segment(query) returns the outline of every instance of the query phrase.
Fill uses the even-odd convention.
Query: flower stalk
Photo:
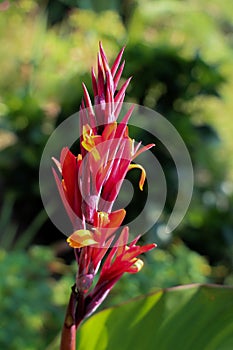
[[[60,348],[62,350],[76,350],[76,331],[77,329],[75,319],[75,312],[77,301],[75,291],[74,293],[73,289],[70,295],[70,299],[68,304],[64,322],[62,330]]]

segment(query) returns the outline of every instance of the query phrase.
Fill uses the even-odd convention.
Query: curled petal
[[[146,172],[145,170],[141,165],[137,164],[130,164],[128,168],[128,170],[134,169],[136,168],[141,170],[141,177],[139,183],[139,187],[141,191],[143,190],[143,186],[146,178]]]
[[[144,266],[144,262],[141,259],[135,258],[135,263],[134,261],[133,265],[130,266],[126,272],[131,273],[136,273],[140,271],[143,267]]]

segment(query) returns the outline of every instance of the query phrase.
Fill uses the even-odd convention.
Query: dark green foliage
[[[51,278],[49,268],[54,259],[51,249],[35,247],[27,254],[23,252],[8,253],[0,249],[0,296],[1,294],[0,307],[1,318],[0,323],[0,349],[21,350],[45,349],[49,342],[52,340],[59,330],[59,324],[62,324],[62,310],[55,306],[53,299],[53,286],[54,282]]]
[[[93,350],[110,349],[114,350],[119,349],[119,344],[121,341],[121,349],[125,350],[132,349],[146,349],[144,350],[156,349],[165,350],[174,348],[196,350],[196,349],[225,350],[231,349],[233,344],[233,321],[232,316],[233,298],[233,289],[208,285],[195,285],[193,286],[186,286],[165,290],[161,290],[148,296],[144,296],[128,303],[124,303],[118,307],[107,309],[93,316],[81,327],[77,337],[77,348],[80,350],[86,350],[86,348]],[[57,348],[52,346],[51,350],[55,350]]]

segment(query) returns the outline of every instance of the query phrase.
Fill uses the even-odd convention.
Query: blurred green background
[[[38,179],[38,170],[43,147],[55,127],[63,120],[78,110],[82,96],[81,81],[91,86],[90,67],[95,65],[98,42],[102,41],[110,62],[123,45],[127,45],[124,57],[126,61],[124,77],[134,75],[125,102],[135,102],[160,112],[175,126],[183,138],[190,152],[194,168],[195,184],[192,201],[189,210],[182,223],[170,236],[162,234],[162,228],[172,208],[177,185],[174,166],[162,146],[158,144],[154,152],[161,163],[167,179],[169,192],[163,216],[143,239],[156,241],[158,248],[144,256],[145,266],[141,273],[123,277],[106,302],[105,306],[163,287],[196,282],[201,283],[209,282],[229,285],[233,285],[233,119],[233,2],[229,0],[189,0],[185,1],[165,0],[106,0],[96,1],[74,0],[46,1],[17,0],[0,2],[0,191],[0,348],[12,350],[46,349],[61,327],[65,307],[74,278],[76,268],[72,261],[72,253],[65,242],[64,237],[48,220],[40,199]],[[144,142],[150,141],[148,135],[139,134]]]

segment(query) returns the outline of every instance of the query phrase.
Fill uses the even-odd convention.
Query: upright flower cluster
[[[123,181],[128,171],[134,168],[138,168],[142,171],[139,186],[142,191],[146,175],[145,170],[140,164],[131,164],[139,154],[151,148],[152,144],[142,147],[136,145],[129,135],[127,124],[134,108],[129,109],[120,122],[116,122],[119,115],[130,78],[118,89],[118,86],[125,63],[121,63],[124,47],[119,53],[111,68],[109,64],[101,43],[98,58],[98,71],[97,76],[92,68],[92,83],[94,98],[94,107],[86,87],[83,83],[84,97],[80,109],[80,126],[82,133],[80,140],[81,153],[76,156],[67,148],[62,149],[60,161],[54,159],[61,176],[53,169],[54,174],[60,195],[73,227],[74,232],[67,239],[70,246],[74,248],[78,269],[75,286],[73,290],[77,295],[78,303],[74,314],[76,326],[99,306],[114,285],[125,272],[137,273],[144,264],[137,256],[153,248],[156,244],[150,244],[143,246],[137,246],[138,237],[132,242],[128,243],[129,236],[128,227],[124,227],[119,235],[117,232],[123,221],[126,213],[124,209],[113,211],[113,205],[119,193]],[[100,269],[98,282],[93,287],[93,280]]]

